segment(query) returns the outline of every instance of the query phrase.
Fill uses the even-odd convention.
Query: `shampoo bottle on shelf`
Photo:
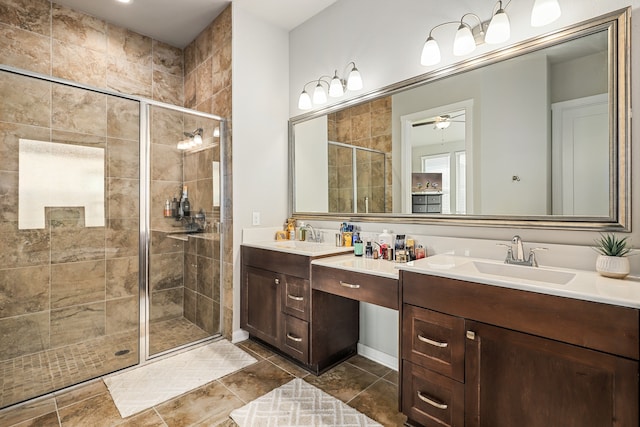
[[[183,195],[182,206],[183,214],[185,217],[189,217],[191,209],[190,204],[188,197],[188,190],[186,184],[183,188]]]

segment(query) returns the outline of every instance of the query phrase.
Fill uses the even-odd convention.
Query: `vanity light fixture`
[[[348,63],[344,70],[351,67],[346,80],[340,78],[335,69],[333,77],[327,76],[322,76],[305,84],[298,100],[298,108],[302,110],[309,110],[315,105],[321,105],[327,103],[327,92],[330,97],[336,98],[344,95],[345,91],[349,90],[353,91],[362,89],[363,83],[360,73],[356,66],[355,62]],[[316,84],[311,97],[305,88],[312,83]]]
[[[503,7],[503,1],[499,0],[494,6],[491,19],[484,22],[475,13],[465,13],[459,21],[450,21],[439,24],[431,29],[422,49],[421,58],[421,65],[428,66],[438,64],[441,60],[441,53],[437,42],[433,36],[434,30],[445,25],[454,24],[458,25],[453,44],[453,55],[458,56],[464,56],[474,51],[477,45],[482,43],[495,44],[506,42],[510,37],[510,22],[505,10],[512,0],[509,0]],[[532,26],[541,26],[552,22],[560,16],[560,8],[557,0],[535,0],[531,18]],[[472,28],[464,19],[468,17],[474,17],[479,23]]]
[[[203,144],[202,133],[203,135],[203,128],[198,128],[191,132],[184,132],[184,134],[187,138],[177,143],[177,148],[180,150],[185,150],[193,148]]]

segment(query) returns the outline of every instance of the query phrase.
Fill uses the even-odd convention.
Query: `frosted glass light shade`
[[[548,24],[559,18],[561,14],[560,6],[557,0],[536,0],[534,4],[531,16],[531,25],[534,27],[540,27]]]
[[[509,19],[507,15],[503,9],[499,9],[493,17],[490,23],[485,36],[484,41],[489,44],[495,44],[502,43],[506,41],[510,38],[510,24]]]
[[[339,97],[343,95],[344,93],[344,88],[342,82],[338,76],[336,75],[335,74],[331,81],[329,91],[329,96],[334,97]]]
[[[308,93],[307,93],[305,89],[300,95],[298,103],[298,108],[301,110],[308,110],[312,108],[312,101]]]
[[[461,23],[456,33],[454,41],[453,50],[454,55],[458,56],[462,56],[470,53],[474,51],[476,47],[476,44],[471,30],[467,24]]]
[[[421,57],[421,65],[428,66],[438,64],[441,60],[441,53],[438,45],[436,41],[433,37],[429,36],[423,47]]]
[[[327,97],[326,93],[324,89],[321,85],[322,84],[318,83],[315,88],[313,96],[313,103],[317,105],[319,105],[323,104],[327,102]]]
[[[196,133],[193,138],[194,145],[201,145],[203,142],[203,140],[201,136],[197,134]]]
[[[349,74],[347,82],[347,89],[350,90],[359,90],[363,88],[363,81],[360,74],[358,69],[354,66],[350,73]]]

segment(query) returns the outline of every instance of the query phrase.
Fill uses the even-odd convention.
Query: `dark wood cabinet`
[[[638,310],[629,308],[473,283],[403,271],[400,276],[401,302],[401,408],[412,425],[437,426],[497,427],[508,426],[536,427],[557,426],[637,426],[639,422],[639,352],[640,320]]]
[[[241,327],[249,332],[250,336],[271,346],[277,351],[291,358],[313,373],[320,373],[356,352],[359,329],[359,307],[357,302],[339,296],[321,293],[314,296],[311,289],[311,263],[312,257],[246,246],[242,246],[241,253],[242,262],[241,307]]]

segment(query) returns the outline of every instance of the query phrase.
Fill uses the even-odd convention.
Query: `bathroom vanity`
[[[579,274],[563,284],[552,284],[546,290],[541,282],[513,279],[514,289],[498,282],[491,286],[487,274],[479,273],[480,282],[461,280],[465,274],[460,274],[469,262],[449,259],[435,268],[408,268],[400,273],[401,299],[401,368],[400,399],[402,412],[407,415],[410,424],[428,426],[638,426],[639,372],[639,312],[637,308],[600,301],[590,301],[585,294],[572,298],[552,294],[573,292],[573,280],[584,280],[588,285],[619,286],[619,282],[585,272],[586,279]],[[637,287],[639,283],[627,282],[621,286]],[[456,262],[460,262],[462,268],[455,270]],[[527,290],[539,286],[540,292]]]
[[[241,326],[252,336],[293,358],[309,370],[317,374],[355,353],[359,334],[358,302],[326,293],[311,293],[311,261],[320,258],[352,250],[352,248],[341,248],[296,241],[284,241],[265,244],[242,245]]]

